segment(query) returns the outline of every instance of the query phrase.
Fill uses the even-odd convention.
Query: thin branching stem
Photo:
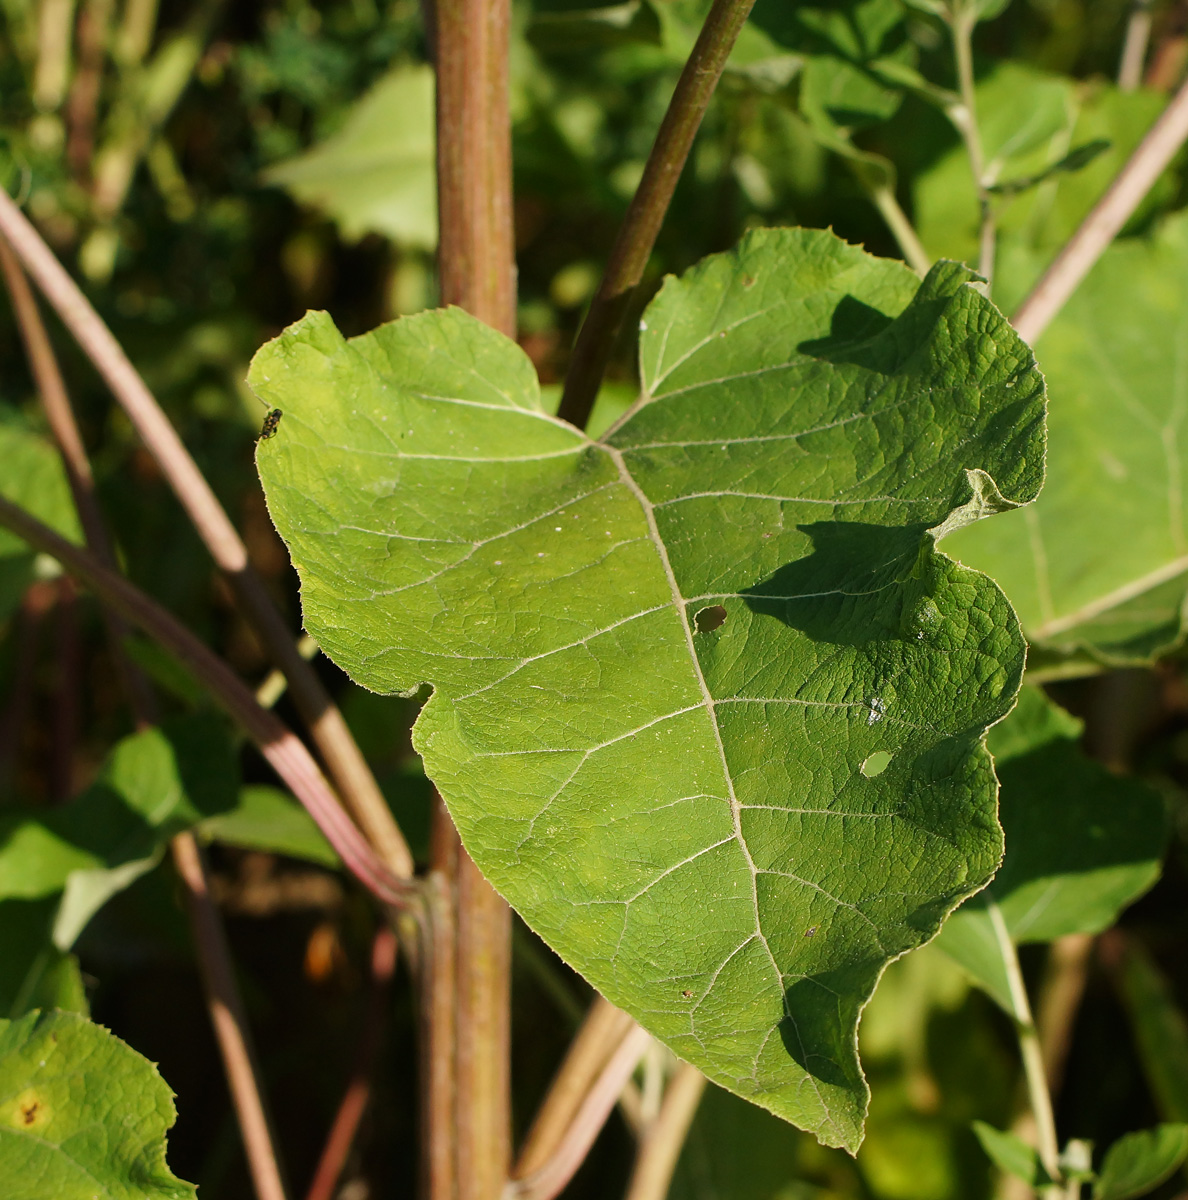
[[[646,164],[644,172],[610,254],[604,275],[580,330],[568,370],[558,415],[580,428],[585,428],[634,289],[640,282],[702,119],[736,40],[754,4],[754,0],[715,0],[678,82]]]
[[[581,1105],[614,1050],[621,1042],[632,1022],[630,1016],[598,995],[591,1005],[580,1029],[571,1043],[527,1134],[512,1173],[513,1178],[523,1178],[540,1169],[555,1152],[565,1135]]]
[[[178,659],[250,736],[277,774],[309,812],[350,871],[378,899],[399,909],[420,910],[420,888],[414,883],[391,872],[346,813],[307,748],[275,714],[259,705],[253,694],[228,665],[162,607],[126,579],[105,567],[95,556],[63,538],[16,505],[0,497],[0,525],[59,562],[64,569],[91,588],[101,599]]]
[[[382,925],[374,935],[371,954],[371,982],[363,1028],[351,1077],[333,1123],[305,1200],[333,1200],[341,1176],[371,1095],[371,1081],[375,1071],[375,1060],[380,1048],[388,1004],[388,992],[395,971],[398,942],[394,932]]]
[[[1056,1181],[1060,1178],[1059,1148],[1053,1107],[1043,1055],[1015,945],[1009,934],[1001,909],[995,901],[988,899],[987,910],[1005,970],[1030,1107],[1035,1121],[1037,1146],[1040,1159],[1049,1176]],[[1044,1195],[1059,1195],[1059,1189],[1049,1189]]]
[[[263,1091],[253,1054],[249,1027],[221,918],[209,890],[207,875],[200,849],[191,833],[183,832],[171,840],[171,855],[185,891],[186,905],[209,1010],[258,1200],[286,1200],[283,1176],[263,1100]],[[0,264],[39,393],[69,481],[84,534],[92,553],[108,570],[116,571],[115,557],[95,491],[93,473],[54,351],[27,279],[9,245],[0,238]],[[150,682],[122,650],[128,627],[122,617],[103,605],[110,643],[138,728],[146,728],[157,721],[158,707]]]
[[[1188,137],[1188,81],[1185,81],[1130,157],[1110,186],[1048,268],[1014,315],[1013,324],[1024,341],[1034,344],[1126,223]]]
[[[611,1056],[586,1096],[553,1154],[538,1170],[523,1178],[509,1182],[504,1191],[503,1200],[553,1200],[569,1183],[585,1158],[614,1107],[618,1097],[650,1044],[650,1035],[639,1026],[633,1024]]]
[[[673,1174],[706,1085],[706,1077],[694,1066],[683,1062],[677,1069],[665,1090],[659,1114],[643,1136],[626,1195],[625,1200],[666,1200]]]
[[[110,330],[34,228],[7,194],[0,190],[0,235],[6,238],[28,272],[97,369],[137,429],[220,569],[225,572],[245,612],[272,658],[288,677],[293,698],[346,802],[388,866],[396,875],[410,876],[413,868],[411,855],[374,778],[341,715],[310,666],[298,653],[291,633],[249,560],[245,545],[177,433]]]
[[[1135,91],[1141,84],[1152,26],[1152,14],[1153,0],[1133,0],[1128,18],[1122,53],[1120,59],[1117,83],[1119,90],[1125,92]]]
[[[961,99],[961,106],[950,109],[950,117],[957,126],[965,144],[977,195],[980,225],[979,246],[979,270],[986,280],[987,293],[992,288],[997,236],[997,227],[989,185],[992,181],[987,177],[987,165],[978,122],[975,81],[972,56],[972,35],[978,19],[973,5],[967,1],[956,6],[949,20],[953,42],[959,94]]]

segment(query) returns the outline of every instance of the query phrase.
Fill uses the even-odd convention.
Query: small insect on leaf
[[[266,440],[274,436],[276,432],[283,414],[282,410],[273,408],[265,417],[261,431],[260,440]]]

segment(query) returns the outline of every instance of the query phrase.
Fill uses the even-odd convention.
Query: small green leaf
[[[208,818],[197,826],[197,831],[205,838],[244,848],[276,853],[334,868],[341,865],[340,859],[310,816],[293,797],[277,788],[263,785],[242,787],[235,809]]]
[[[1053,1182],[1041,1163],[1037,1151],[1013,1133],[999,1130],[980,1120],[971,1123],[974,1132],[987,1155],[1002,1171],[1021,1179],[1032,1187],[1040,1187]]]
[[[338,224],[346,238],[356,240],[369,232],[379,232],[410,248],[433,249],[437,239],[433,70],[427,66],[404,66],[394,69],[357,102],[339,132],[297,158],[273,166],[264,173],[265,182],[286,188],[298,201],[322,209]]]
[[[1110,144],[1106,139],[1095,139],[1071,149],[1065,156],[1038,172],[1027,176],[1005,180],[989,186],[986,190],[993,194],[1004,196],[1013,196],[1029,190],[1058,175],[1078,171],[1089,165],[1093,160],[1109,150]]]
[[[195,1200],[196,1189],[173,1176],[165,1161],[165,1134],[177,1118],[171,1092],[153,1065],[107,1031],[74,1013],[32,1013],[14,1021],[0,1020],[0,1172],[6,1200],[94,1200],[98,1195],[113,1200]]]
[[[1093,1193],[1093,1200],[1130,1200],[1147,1194],[1171,1176],[1188,1156],[1188,1124],[1165,1124],[1149,1130],[1127,1134],[1114,1143],[1106,1153]]]
[[[765,230],[664,285],[641,321],[642,402],[599,442],[544,414],[531,363],[513,343],[455,309],[403,319],[347,343],[324,315],[312,314],[256,354],[250,386],[286,419],[256,453],[270,509],[301,577],[305,623],[328,655],[373,690],[408,694],[426,680],[434,686],[413,736],[475,862],[540,935],[609,997],[714,1079],[838,1145],[858,1144],[866,1091],[854,1048],[857,1017],[887,961],[930,937],[951,907],[987,880],[1000,855],[993,780],[981,733],[1011,705],[1024,652],[1012,614],[988,578],[958,569],[932,547],[938,531],[1035,496],[1041,482],[1043,389],[1029,353],[960,267],[942,264],[922,283],[901,264],[875,259],[824,231]],[[859,769],[878,750],[892,759],[874,779]]]
[[[1166,822],[1161,797],[1137,779],[1114,776],[1078,749],[1079,723],[1049,702],[1036,687],[1025,687],[1014,712],[990,733],[988,743],[995,756],[1001,785],[1000,810],[1006,845],[1004,860],[992,883],[952,915],[936,943],[963,965],[1006,1010],[1014,1011],[1003,961],[1003,938],[1015,943],[1050,940],[1074,932],[1099,933],[1157,879],[1166,838]]]

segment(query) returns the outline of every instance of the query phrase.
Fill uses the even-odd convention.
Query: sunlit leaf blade
[[[1146,1195],[1171,1176],[1188,1156],[1188,1125],[1170,1124],[1125,1135],[1112,1145],[1107,1152],[1093,1190],[1093,1200],[1127,1200]]]
[[[854,1042],[858,1014],[887,960],[930,937],[948,910],[988,879],[999,858],[994,781],[981,733],[1009,708],[1023,665],[1015,617],[995,585],[933,551],[934,532],[1035,496],[1041,482],[1043,389],[1029,352],[958,267],[940,265],[922,285],[903,265],[874,259],[823,231],[762,231],[664,287],[641,322],[642,405],[600,443],[543,414],[530,362],[513,344],[456,310],[408,318],[346,343],[324,315],[312,314],[256,355],[249,382],[286,420],[257,453],[271,511],[301,577],[305,622],[327,653],[364,685],[389,693],[434,684],[414,737],[475,861],[537,931],[608,996],[717,1081],[838,1145],[857,1145],[866,1098]]]
[[[276,165],[265,171],[265,181],[286,188],[297,200],[320,208],[338,224],[346,238],[357,239],[369,232],[383,233],[405,246],[432,249],[437,239],[436,213],[433,71],[427,66],[396,68],[370,90],[349,113],[340,131],[299,157]]]
[[[1174,643],[1182,633],[1181,611],[1188,588],[1188,537],[1184,506],[1188,448],[1182,425],[1188,410],[1188,214],[1167,221],[1151,238],[1120,240],[1108,250],[1041,339],[1037,349],[1051,392],[1049,483],[1037,506],[954,537],[947,548],[965,562],[990,572],[1009,594],[1030,637],[1050,651],[1067,655],[1083,649],[1103,663],[1145,660]]]
[[[165,1162],[165,1134],[177,1118],[171,1092],[153,1065],[110,1033],[75,1013],[31,1013],[16,1021],[0,1020],[0,1177],[4,1182],[5,1200],[94,1200],[98,1195],[113,1200],[194,1200],[196,1189],[173,1176]]]
[[[1072,932],[1097,933],[1114,923],[1119,913],[1155,882],[1166,839],[1166,823],[1161,797],[1139,780],[1115,776],[1083,754],[1077,744],[1081,724],[1047,701],[1038,688],[1026,687],[1013,713],[989,735],[1000,781],[1000,815],[1007,844],[1003,864],[987,889],[966,903],[948,920],[936,944],[960,962],[1005,1009],[1013,1009],[1003,958],[1006,943],[1048,941]]]

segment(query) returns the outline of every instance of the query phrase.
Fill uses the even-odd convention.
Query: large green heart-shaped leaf
[[[1126,239],[1111,245],[1037,345],[1052,396],[1048,486],[1037,506],[976,529],[964,530],[948,548],[963,561],[992,573],[1011,597],[1030,637],[1060,661],[1085,652],[1106,663],[1146,660],[1179,639],[1188,584],[1188,520],[1185,516],[1188,445],[1183,426],[1188,409],[1188,213],[1166,221],[1150,239]]]
[[[1043,388],[1030,353],[956,265],[941,264],[922,285],[903,265],[875,259],[823,231],[762,231],[663,287],[641,322],[642,402],[598,443],[544,413],[529,359],[512,343],[455,309],[407,318],[347,343],[324,315],[311,314],[257,354],[249,381],[284,417],[257,455],[271,511],[301,576],[305,621],[327,653],[367,687],[393,693],[433,684],[415,739],[475,861],[532,926],[604,993],[713,1078],[839,1146],[858,1144],[866,1094],[854,1044],[858,1015],[887,960],[928,939],[951,908],[990,877],[1000,854],[993,773],[981,736],[1012,704],[1024,653],[1014,615],[994,583],[934,552],[934,538],[952,526],[1037,494],[1042,472]]]
[[[153,1065],[107,1031],[74,1013],[32,1013],[16,1021],[0,1020],[0,1172],[6,1200],[94,1200],[99,1196],[113,1200],[194,1200],[196,1189],[173,1176],[165,1161],[165,1134],[176,1118],[171,1092]]]

